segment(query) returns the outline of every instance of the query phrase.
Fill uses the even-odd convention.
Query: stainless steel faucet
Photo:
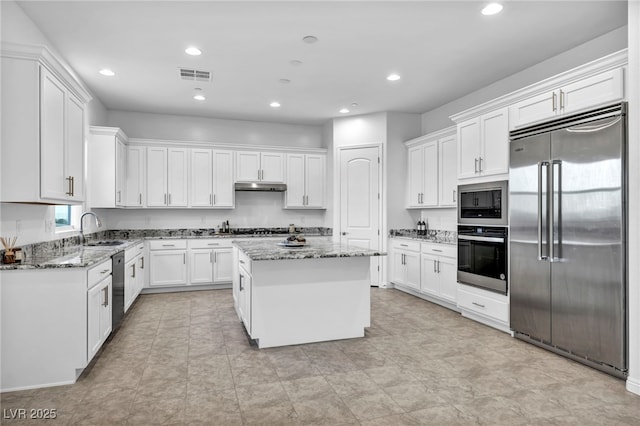
[[[90,215],[94,217],[95,218],[95,222],[97,227],[101,227],[103,225],[102,224],[99,218],[95,213],[91,212],[86,212],[81,215],[80,220],[80,229],[82,241],[83,245],[85,241],[84,231],[83,220],[86,215]]]

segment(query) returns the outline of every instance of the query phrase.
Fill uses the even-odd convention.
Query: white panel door
[[[261,171],[260,176],[260,180],[264,182],[283,183],[285,179],[284,172],[284,153],[279,153],[263,152],[261,155],[261,163],[260,167]]]
[[[456,206],[457,177],[455,164],[457,160],[456,153],[457,151],[455,135],[450,137],[439,140],[439,206]]]
[[[212,151],[207,149],[192,149],[190,155],[191,159],[190,176],[190,205],[196,207],[208,207],[213,205],[213,180],[212,157]]]
[[[127,150],[127,167],[126,178],[127,182],[126,187],[127,206],[131,206],[140,207],[144,206],[144,193],[146,169],[145,166],[145,147],[133,147],[129,146]]]
[[[559,105],[563,114],[574,112],[605,103],[623,99],[624,95],[623,80],[623,71],[621,67],[592,77],[581,80],[563,87],[559,96],[560,100]]]
[[[432,295],[437,297],[440,293],[439,284],[439,278],[437,270],[437,260],[436,256],[421,254],[421,291],[426,294]]]
[[[509,141],[508,118],[508,108],[503,109],[481,116],[481,138],[483,146],[482,152],[479,163],[479,168],[482,176],[509,173]]]
[[[233,278],[233,248],[227,248],[225,249],[214,249],[214,256],[213,281],[217,283],[220,282],[231,282]]]
[[[260,152],[241,151],[236,152],[236,182],[255,182],[259,181],[260,157]]]
[[[147,197],[147,207],[167,206],[167,148],[147,147],[147,173],[146,177],[147,189],[146,193]]]
[[[427,143],[423,147],[423,193],[421,206],[426,207],[438,206],[438,146],[437,141]]]
[[[456,283],[457,279],[457,262],[455,259],[444,257],[440,257],[438,266],[439,286],[440,296],[445,299],[455,304],[457,300],[457,287]]]
[[[151,287],[160,286],[164,286],[187,285],[187,279],[186,250],[163,250],[159,251],[150,251],[150,275],[149,284]]]
[[[509,107],[510,127],[512,129],[525,126],[529,124],[551,118],[558,114],[558,104],[557,93],[554,91],[549,91],[544,93],[537,95],[514,104]]]
[[[420,284],[421,280],[420,271],[420,253],[416,252],[408,251],[404,251],[404,260],[406,272],[405,284],[417,290],[420,290]]]
[[[423,189],[423,150],[421,145],[419,146],[413,147],[408,150],[408,164],[409,170],[408,174],[409,178],[408,187],[408,192],[407,197],[408,201],[407,205],[410,207],[417,207],[421,205]]]
[[[198,284],[213,283],[213,250],[209,249],[192,249],[190,252],[190,284]]]
[[[286,154],[287,170],[287,190],[285,194],[286,200],[286,207],[291,208],[303,207],[306,205],[305,190],[305,154]]]
[[[458,125],[457,135],[458,147],[458,178],[463,179],[476,177],[478,173],[478,167],[480,144],[480,128],[478,119],[471,119]]]
[[[404,262],[404,251],[395,249],[389,253],[389,267],[390,265],[389,278],[392,283],[405,284],[405,278],[406,272]]]
[[[69,176],[65,175],[65,101],[66,93],[64,87],[56,78],[43,68],[41,68],[40,129],[40,194],[42,198],[64,200],[69,197],[71,186]]]
[[[380,218],[379,147],[364,147],[362,148],[346,148],[340,150],[340,240],[342,244],[379,250],[380,246],[380,231],[381,227]],[[371,283],[375,286],[379,285],[379,257],[371,257]]]
[[[306,191],[306,207],[325,208],[326,174],[326,155],[306,155],[305,168],[305,176],[304,176]]]
[[[101,307],[104,297],[103,285],[97,284],[87,292],[87,359],[91,360],[101,345],[101,332],[100,321]]]
[[[112,295],[112,278],[110,277],[104,280],[102,286],[104,290],[104,301],[101,305],[100,318],[100,325],[101,341],[103,344],[111,333],[112,329],[112,302],[113,304]]]
[[[172,207],[187,207],[188,203],[188,150],[183,148],[168,148],[168,169],[167,173],[168,179],[168,184],[167,188],[168,196],[168,205]]]
[[[213,156],[213,203],[214,207],[233,207],[235,193],[234,182],[233,151],[214,150],[212,154]]]
[[[116,193],[114,194],[115,198],[115,206],[126,206],[126,190],[125,192],[126,184],[127,158],[127,149],[123,142],[120,139],[116,138],[116,160],[115,164],[116,170],[115,179],[116,177],[115,187]]]

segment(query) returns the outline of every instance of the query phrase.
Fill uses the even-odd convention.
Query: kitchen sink
[[[119,240],[100,240],[98,241],[94,241],[86,243],[85,246],[92,247],[111,247],[121,245],[125,243],[125,241]]]

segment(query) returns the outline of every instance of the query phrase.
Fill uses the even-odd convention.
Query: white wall
[[[422,132],[425,134],[448,127],[454,124],[448,117],[452,115],[517,90],[578,66],[620,50],[627,47],[627,27],[625,26],[610,32],[526,69],[437,108],[422,114]]]
[[[262,122],[197,117],[110,110],[108,114],[108,125],[112,127],[119,127],[131,138],[159,139],[208,142],[227,143],[242,145],[264,145],[294,147],[323,148],[322,131],[322,126],[309,126]]]

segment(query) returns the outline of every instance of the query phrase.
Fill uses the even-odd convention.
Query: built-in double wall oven
[[[508,286],[507,273],[508,212],[507,207],[507,181],[499,181],[478,184],[462,185],[458,186],[458,265],[457,278],[459,282],[507,295]]]

